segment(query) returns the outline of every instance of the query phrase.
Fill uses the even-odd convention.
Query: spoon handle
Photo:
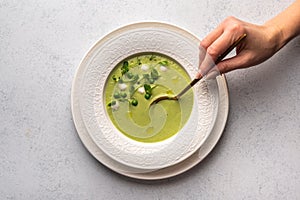
[[[247,35],[248,34],[244,34],[242,35],[224,52],[220,55],[218,56],[217,60],[216,60],[214,65],[216,65],[221,61],[236,47]],[[176,99],[178,99],[184,94],[193,86],[200,80],[201,80],[203,76],[201,76],[201,77],[193,79],[177,96],[176,94]]]
[[[203,78],[201,77],[197,78],[196,78],[191,81],[180,93],[176,95],[176,99],[178,99],[184,94],[193,86],[200,80]]]

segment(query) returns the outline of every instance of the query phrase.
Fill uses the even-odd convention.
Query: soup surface
[[[179,101],[165,100],[151,106],[150,103],[157,97],[163,95],[176,95],[190,82],[190,78],[186,71],[174,60],[164,55],[152,53],[146,53],[130,57],[118,64],[110,74],[105,86],[105,99],[107,112],[114,126],[121,132],[128,137],[136,141],[149,143],[162,141],[176,134],[184,125],[187,121],[191,113],[193,105],[193,94],[192,90],[188,91],[185,95],[181,97]]]

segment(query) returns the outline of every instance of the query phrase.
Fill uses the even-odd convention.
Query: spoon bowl
[[[158,97],[151,102],[150,106],[164,100],[173,100],[177,101],[178,99],[178,97],[176,96],[170,96],[164,95],[166,96],[162,96]]]

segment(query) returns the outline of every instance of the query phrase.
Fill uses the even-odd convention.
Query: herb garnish
[[[112,79],[118,84],[126,84],[126,87],[120,86],[119,91],[118,90],[114,93],[112,97],[112,101],[108,104],[109,108],[116,104],[116,100],[122,102],[127,101],[133,106],[138,106],[138,101],[133,96],[135,92],[138,88],[143,87],[145,91],[144,98],[148,100],[152,97],[152,90],[156,87],[155,82],[160,78],[159,72],[154,68],[160,65],[167,66],[169,61],[164,60],[159,62],[155,64],[150,65],[150,72],[144,73],[141,77],[137,74],[130,70],[130,68],[139,67],[142,63],[138,57],[136,63],[129,63],[127,60],[123,61],[122,65],[120,69],[120,75],[116,74],[112,75]],[[149,59],[150,61],[155,62],[155,55],[151,55]]]
[[[129,65],[128,61],[124,61],[122,66],[121,71],[122,75],[123,75],[129,71]]]

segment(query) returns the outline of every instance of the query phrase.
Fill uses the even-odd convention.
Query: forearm
[[[265,26],[272,28],[276,37],[279,41],[278,46],[278,50],[292,39],[297,36],[300,35],[300,0],[297,0],[286,9],[275,17],[265,23]]]

